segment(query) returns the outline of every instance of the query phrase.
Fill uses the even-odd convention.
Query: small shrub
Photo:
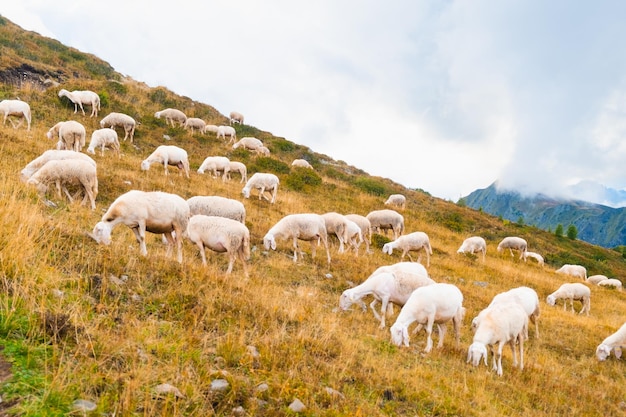
[[[318,186],[322,183],[322,178],[314,171],[310,169],[306,168],[300,168],[296,167],[298,168],[293,169],[289,175],[284,181],[286,186],[291,189],[295,191],[309,191],[314,188]]]
[[[292,152],[295,148],[295,144],[282,138],[278,138],[272,142],[273,147],[282,152]]]
[[[354,185],[363,191],[376,196],[381,196],[389,194],[385,185],[376,179],[360,177],[354,181]]]
[[[253,172],[270,172],[278,174],[288,174],[290,171],[290,167],[286,164],[279,160],[267,157],[258,157],[251,167],[248,169]]]

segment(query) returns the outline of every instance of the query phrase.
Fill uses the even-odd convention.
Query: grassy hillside
[[[0,99],[20,97],[33,108],[33,126],[30,132],[0,126],[0,223],[0,341],[4,358],[12,367],[0,366],[2,404],[6,411],[18,415],[69,415],[74,400],[90,400],[98,406],[93,415],[128,416],[292,415],[287,406],[297,398],[307,407],[302,415],[356,416],[399,415],[479,416],[616,415],[624,413],[626,398],[624,364],[612,358],[601,364],[594,357],[596,345],[625,322],[624,293],[593,286],[590,316],[581,316],[544,304],[545,297],[569,279],[552,272],[563,263],[584,264],[591,274],[626,277],[626,265],[620,253],[515,224],[402,187],[250,125],[236,126],[238,136],[256,136],[264,141],[273,154],[259,158],[210,136],[194,135],[152,117],[156,111],[172,106],[217,125],[227,119],[211,106],[177,95],[163,87],[151,87],[109,71],[92,71],[108,64],[0,20],[0,74],[13,74],[16,68],[30,68],[30,82],[14,83],[8,75],[0,86]],[[409,198],[403,213],[407,231],[426,231],[434,248],[429,273],[435,281],[453,283],[463,291],[467,312],[458,349],[449,334],[442,349],[424,355],[425,333],[412,335],[410,348],[397,348],[389,342],[389,329],[380,329],[371,312],[354,307],[343,314],[336,311],[341,292],[364,279],[379,266],[399,262],[399,254],[383,255],[380,249],[388,238],[375,234],[373,254],[338,254],[334,244],[330,268],[322,255],[293,263],[288,242],[280,242],[277,252],[264,252],[261,238],[274,223],[288,213],[333,211],[364,214],[381,207],[388,194],[401,192]],[[225,256],[208,252],[209,267],[203,268],[196,248],[185,241],[183,264],[167,257],[158,236],[148,235],[148,256],[142,258],[131,231],[123,225],[114,229],[112,246],[98,246],[87,234],[116,197],[131,189],[172,191],[186,198],[196,195],[220,195],[240,200],[242,184],[235,179],[225,183],[194,171],[208,155],[224,155],[247,164],[249,172],[276,172],[282,183],[274,206],[253,198],[244,201],[253,247],[247,279],[238,263],[227,277]],[[89,135],[109,111],[125,112],[141,122],[133,143],[122,142],[122,157],[95,155],[100,185],[96,211],[49,196],[58,207],[46,206],[36,191],[19,181],[18,173],[28,162],[54,145],[44,134],[56,121],[73,119],[85,124]],[[510,349],[504,351],[502,378],[484,366],[473,368],[464,361],[472,338],[468,323],[498,293],[523,284],[535,288],[541,298],[540,339],[531,336],[526,345],[525,370],[512,369]],[[166,143],[184,147],[191,157],[192,173],[190,180],[173,171],[167,178],[159,166],[141,172],[140,163],[156,146]],[[73,105],[57,96],[58,89],[92,89],[101,95],[103,107],[97,120],[73,113]],[[495,252],[498,241],[509,234],[527,238],[530,249],[545,255],[548,264],[542,268]],[[488,242],[487,261],[455,253],[464,238],[481,234]],[[307,158],[315,168],[314,172],[289,167],[294,158]],[[180,394],[157,394],[154,387],[166,383],[178,388]],[[211,383],[224,378],[230,385],[224,393],[211,390]]]

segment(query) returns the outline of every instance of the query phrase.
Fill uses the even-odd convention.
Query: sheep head
[[[263,240],[265,249],[268,250],[271,248],[272,250],[276,250],[276,243],[275,238],[272,234],[268,233],[269,234],[266,234]]]
[[[483,359],[486,366],[487,366],[487,350],[485,345],[481,343],[475,342],[470,345],[468,349],[468,354],[466,364],[471,362],[473,366],[479,366],[481,359]]]
[[[391,244],[389,243],[385,243],[387,244],[384,244],[382,249],[383,253],[391,255],[393,250],[393,248]]]
[[[353,303],[355,302],[354,297],[351,291],[349,290],[345,290],[340,297],[339,304],[340,308],[344,311],[348,310]]]
[[[548,295],[546,301],[548,305],[553,306],[555,305],[556,301],[556,300],[555,296],[551,294],[552,295]]]
[[[408,327],[404,326],[400,326],[395,323],[390,329],[392,343],[397,346],[401,346],[403,345],[407,347],[409,346],[409,342]]]
[[[101,244],[108,245],[111,243],[111,229],[110,225],[104,222],[98,222],[95,226],[90,236],[97,242]]]
[[[146,171],[150,169],[150,162],[147,160],[143,160],[141,164],[141,170]]]

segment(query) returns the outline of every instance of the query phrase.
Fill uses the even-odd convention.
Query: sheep
[[[426,233],[418,231],[406,235],[400,236],[394,240],[383,245],[382,252],[391,255],[394,249],[402,249],[401,261],[410,251],[422,251],[426,254],[427,266],[430,264],[430,256],[433,252],[430,244],[428,235]],[[417,262],[421,262],[421,252],[417,261]],[[412,260],[410,254],[408,258]]]
[[[199,118],[193,117],[188,117],[184,123],[184,128],[190,130],[193,135],[195,131],[195,129],[197,129],[199,133],[204,133],[206,126],[206,122],[203,120]]]
[[[100,121],[101,128],[108,127],[114,128],[117,127],[123,127],[125,134],[123,141],[126,141],[128,137],[132,144],[134,139],[134,134],[136,127],[137,123],[131,116],[121,113],[111,112]]]
[[[206,157],[200,166],[197,171],[200,174],[204,174],[204,172],[208,170],[213,172],[213,177],[217,177],[219,171],[222,171],[222,181],[226,181],[229,175],[230,169],[230,161],[227,157],[221,156],[210,156]]]
[[[217,135],[218,131],[218,126],[211,124],[206,124],[206,125],[203,132],[205,134],[209,132],[216,133]]]
[[[394,206],[400,209],[404,209],[406,204],[406,198],[404,195],[400,194],[391,194],[388,198],[384,203],[386,205]]]
[[[74,113],[76,113],[79,106],[84,116],[86,114],[82,105],[89,105],[92,107],[92,111],[89,117],[97,117],[97,114],[100,109],[100,98],[98,94],[92,91],[86,90],[82,91],[78,90],[71,91],[71,92],[65,89],[61,89],[58,94],[59,98],[66,96],[74,105],[75,109]]]
[[[371,253],[370,247],[371,241],[371,237],[372,233],[370,221],[364,216],[357,214],[348,214],[344,216],[349,220],[350,220],[357,224],[360,228],[362,233],[362,238],[366,245],[366,253]]]
[[[401,307],[404,306],[412,292],[419,287],[436,283],[428,275],[426,270],[421,264],[406,262],[402,262],[378,268],[362,283],[343,292],[339,300],[339,306],[342,311],[346,311],[355,303],[360,303],[364,311],[367,306],[360,300],[371,293],[374,298],[370,307],[376,318],[380,323],[380,329],[385,328],[385,317],[390,311],[390,302]],[[378,301],[382,303],[380,316],[375,307]]]
[[[276,175],[269,173],[254,173],[246,183],[242,190],[242,193],[245,198],[249,198],[252,189],[259,189],[259,201],[263,198],[272,203],[275,203],[279,183],[279,179]],[[271,199],[265,196],[265,191],[271,192]]]
[[[30,185],[35,185],[41,194],[44,196],[50,183],[55,183],[60,198],[62,189],[70,201],[73,202],[73,198],[66,188],[66,184],[71,184],[78,183],[84,193],[84,197],[81,204],[85,204],[89,200],[93,211],[96,207],[95,200],[98,193],[98,183],[96,166],[90,162],[82,159],[66,159],[62,160],[51,160],[47,162],[31,175],[27,182]]]
[[[226,136],[230,137],[229,138],[229,143],[234,143],[236,139],[236,133],[235,129],[231,126],[218,126],[216,134],[216,136],[219,140],[220,137],[226,140]]]
[[[582,280],[586,280],[587,276],[587,271],[585,267],[580,265],[570,264],[565,264],[560,268],[554,271],[559,274],[564,274],[572,276],[581,278]]]
[[[492,369],[496,371],[498,376],[502,376],[502,353],[504,345],[508,343],[511,348],[513,357],[513,366],[517,366],[517,358],[515,345],[519,344],[520,361],[519,366],[521,371],[524,366],[524,351],[523,346],[528,325],[528,316],[522,307],[516,303],[508,303],[493,306],[486,309],[474,335],[472,344],[468,347],[467,363],[471,362],[474,366],[478,366],[482,358],[487,366],[487,345],[492,354]],[[493,354],[493,345],[498,344],[497,356]]]
[[[261,146],[257,148],[253,151],[258,155],[268,156],[271,154],[270,149],[264,146]]]
[[[243,124],[244,118],[244,116],[240,113],[235,111],[231,111],[229,117],[229,123],[231,126],[234,122],[235,123]]]
[[[597,285],[600,282],[604,280],[608,279],[608,277],[604,275],[594,275],[587,277],[586,282],[588,283]]]
[[[618,330],[609,336],[604,339],[596,348],[596,356],[599,361],[605,361],[610,355],[612,351],[616,358],[620,360],[622,353],[622,347],[626,346],[626,323],[624,323]]]
[[[240,222],[228,218],[216,216],[209,216],[201,214],[197,214],[190,217],[186,231],[186,235],[189,240],[198,246],[202,260],[203,267],[207,265],[205,250],[207,248],[219,253],[226,252],[229,256],[229,263],[226,274],[230,274],[237,258],[241,260],[245,276],[248,276],[246,261],[250,258],[250,234],[248,228]]]
[[[590,289],[585,285],[581,283],[564,283],[554,292],[547,296],[547,304],[553,306],[555,305],[558,299],[564,299],[563,310],[566,310],[567,302],[568,298],[573,312],[575,312],[574,307],[574,300],[579,300],[582,304],[582,308],[579,313],[580,314],[586,312],[587,317],[589,315],[590,307]]]
[[[294,251],[293,261],[297,263],[298,255],[303,258],[303,253],[298,244],[298,240],[309,241],[311,245],[312,258],[316,256],[316,246],[319,241],[324,245],[327,255],[327,261],[330,266],[331,258],[328,243],[326,227],[324,219],[321,215],[312,213],[305,213],[301,214],[294,214],[288,215],[279,220],[275,225],[270,228],[263,238],[264,246],[266,250],[276,250],[276,239],[292,239]]]
[[[90,143],[87,149],[87,153],[95,154],[95,149],[100,147],[102,156],[104,156],[104,148],[111,148],[116,154],[119,159],[120,155],[120,144],[118,138],[117,132],[113,129],[109,128],[96,129],[93,133],[92,132]]]
[[[529,251],[525,251],[523,255],[523,259],[526,261],[527,258],[531,258],[536,260],[539,266],[544,266],[544,258],[540,254],[533,252]]]
[[[132,230],[140,247],[141,256],[147,256],[147,251],[145,239],[145,233],[164,234],[167,241],[167,256],[171,255],[172,245],[177,244],[177,261],[182,264],[182,237],[187,228],[190,215],[189,205],[183,198],[177,195],[158,191],[148,192],[136,190],[131,190],[120,196],[112,203],[100,221],[95,226],[90,236],[100,244],[109,245],[111,241],[111,230],[119,224],[124,224]]]
[[[245,206],[240,201],[220,196],[194,196],[186,200],[190,208],[190,215],[203,214],[209,216],[216,216],[228,218],[239,222],[245,224],[246,213]]]
[[[73,150],[77,152],[80,152],[84,146],[86,141],[86,129],[82,124],[76,121],[71,120],[69,121],[65,121],[59,122],[49,129],[46,135],[48,139],[54,139],[58,138],[59,142],[63,144],[62,149]]]
[[[245,149],[254,151],[259,148],[263,146],[263,142],[260,140],[256,138],[252,137],[244,137],[232,145],[232,148],[235,149],[242,147]]]
[[[230,179],[230,173],[233,172],[238,172],[241,176],[240,184],[241,183],[243,183],[247,181],[247,169],[245,164],[241,162],[235,161],[229,161],[229,165],[228,174],[226,175],[227,179]]]
[[[312,165],[306,160],[304,159],[294,159],[291,165],[294,167],[299,167],[304,168],[313,169]]]
[[[452,284],[444,283],[433,283],[418,288],[413,291],[402,308],[394,324],[390,329],[392,343],[398,346],[409,346],[408,326],[414,322],[419,323],[415,331],[419,331],[424,325],[427,335],[427,344],[423,352],[427,353],[431,351],[433,343],[431,337],[433,324],[437,324],[439,328],[439,337],[438,348],[443,347],[443,341],[446,331],[446,323],[452,321],[454,329],[457,349],[459,344],[460,334],[460,328],[466,309],[462,306],[463,296],[459,288]]]
[[[339,247],[338,252],[342,254],[345,250],[344,246],[348,241],[348,223],[347,225],[348,220],[342,215],[336,212],[330,212],[322,214],[322,216],[324,219],[328,236],[329,235],[334,234],[338,238],[339,242]]]
[[[165,175],[169,174],[168,169],[168,165],[175,166],[179,168],[181,175],[183,171],[187,178],[190,178],[189,173],[189,164],[187,152],[183,149],[179,147],[171,145],[159,145],[141,164],[141,170],[147,171],[152,163],[163,163]]]
[[[27,131],[30,131],[31,123],[31,110],[29,104],[18,99],[16,100],[4,100],[0,101],[0,114],[3,114],[3,126],[6,125],[7,118],[9,120],[13,128],[16,129],[20,127],[25,119],[27,123]],[[21,118],[17,126],[10,117],[11,116]]]
[[[346,218],[347,224],[347,229],[346,227],[347,233],[347,244],[354,249],[355,256],[358,256],[358,251],[360,246],[363,241],[363,237],[361,228],[358,224],[353,221]]]
[[[527,248],[527,242],[523,238],[517,237],[505,237],[499,244],[497,248],[498,253],[505,249],[509,249],[511,255],[513,258],[513,250],[516,250],[520,252],[520,259],[523,259],[524,252],[526,252]]]
[[[486,253],[486,249],[487,247],[485,239],[479,236],[473,236],[464,240],[462,244],[457,251],[457,253],[463,253],[461,254],[468,253],[473,254],[477,252],[482,254],[482,259],[485,263]]]
[[[381,210],[374,210],[367,214],[366,218],[370,221],[372,232],[381,230],[385,231],[391,229],[393,232],[393,237],[395,241],[404,231],[404,217],[396,211],[388,209]]]
[[[540,314],[539,298],[535,290],[531,288],[522,286],[497,294],[492,300],[488,307],[492,307],[498,305],[507,304],[513,302],[519,304],[524,310],[528,316],[531,322],[535,324],[535,337],[539,339],[539,332],[538,321]],[[474,331],[478,326],[486,309],[485,309],[472,320],[471,327]],[[526,333],[526,338],[528,338]]]
[[[41,154],[41,155],[30,162],[20,171],[20,179],[25,182],[38,170],[46,163],[52,160],[79,159],[84,160],[96,167],[96,162],[87,155],[77,152],[69,150],[47,150]]]
[[[622,291],[622,283],[620,280],[613,278],[609,278],[599,282],[597,285],[600,286],[614,288],[618,290],[618,291]]]
[[[187,121],[187,117],[184,112],[180,110],[171,108],[167,108],[156,112],[154,116],[155,118],[159,119],[162,117],[166,120],[166,124],[170,124],[174,128],[177,121],[182,128]]]

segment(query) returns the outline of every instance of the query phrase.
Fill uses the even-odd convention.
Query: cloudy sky
[[[592,180],[616,189],[626,188],[626,23],[626,1],[518,0],[388,0],[318,0],[311,2],[287,0],[148,1],[18,0],[0,5],[0,14],[23,27],[102,58],[121,73],[152,86],[164,86],[177,93],[214,106],[224,115],[235,109],[244,114],[247,123],[369,172],[453,201],[495,181],[508,188],[553,193],[581,180]]]

